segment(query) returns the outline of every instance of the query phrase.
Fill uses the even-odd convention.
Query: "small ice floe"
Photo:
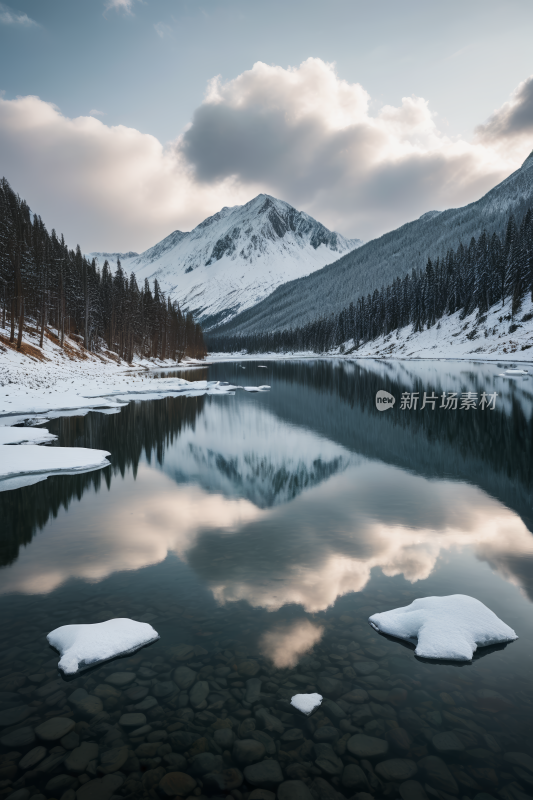
[[[269,368],[265,365],[258,365],[258,368],[262,368],[266,369]]]
[[[50,442],[56,440],[57,436],[50,434],[48,430],[43,428],[19,427],[10,427],[2,426],[0,429],[0,445],[31,444],[37,445]]]
[[[315,693],[310,693],[306,694],[300,694],[294,695],[291,699],[291,705],[304,714],[308,716],[317,708],[321,705],[323,699],[322,695]]]
[[[125,618],[118,618],[99,623],[91,624],[67,625],[56,629],[47,635],[48,643],[60,652],[61,657],[57,667],[68,676],[113,658],[130,653],[158,639],[159,635],[150,624]]]
[[[107,451],[86,448],[62,447],[41,447],[35,444],[26,444],[22,446],[15,446],[11,444],[0,444],[0,492],[35,483],[45,479],[53,474],[73,474],[95,470],[108,466],[110,462],[105,458],[111,454]],[[25,430],[21,429],[2,428],[1,431]]]
[[[251,386],[247,386],[243,387],[244,391],[251,392],[258,392],[269,391],[271,387],[268,385],[257,386],[259,387]]]
[[[444,597],[429,597],[416,599],[408,606],[372,615],[369,619],[370,625],[377,631],[417,644],[415,654],[423,658],[465,661],[471,661],[477,648],[509,642],[518,639],[517,634],[480,601],[472,597],[458,594]]]
[[[529,374],[528,370],[518,369],[511,368],[506,370],[503,372],[498,374],[498,377],[502,377],[510,379],[519,378],[526,378]]]

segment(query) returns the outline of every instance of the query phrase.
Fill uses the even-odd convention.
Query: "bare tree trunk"
[[[24,322],[24,297],[20,297],[20,313],[18,325],[18,329],[17,348],[20,351],[22,343],[22,338]]]
[[[85,308],[84,317],[84,348],[88,351],[88,325],[89,303],[88,283],[87,278],[87,265],[85,261],[84,266],[83,275]]]
[[[17,298],[13,297],[11,301],[11,322],[10,343],[14,342],[15,334],[15,320],[17,309]]]
[[[41,326],[40,343],[39,345],[41,349],[43,348],[44,336],[44,332],[46,324],[47,310],[47,295],[46,290],[43,293],[42,315],[41,322]]]

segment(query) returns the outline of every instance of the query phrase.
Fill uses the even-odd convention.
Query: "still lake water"
[[[309,361],[217,364],[179,376],[251,385],[271,384],[270,393],[133,402],[118,414],[63,417],[46,424],[63,445],[109,449],[112,466],[97,472],[54,478],[0,495],[0,797],[94,800],[181,796],[334,800],[353,796],[413,800],[491,797],[514,800],[533,796],[533,614],[533,462],[532,381],[498,378],[499,366],[443,363]],[[458,593],[476,596],[518,632],[519,640],[505,647],[483,649],[470,665],[417,660],[410,646],[379,635],[366,624],[369,614],[408,604],[416,597]],[[134,655],[97,667],[66,683],[57,672],[57,654],[46,644],[46,633],[64,624],[99,622],[117,616],[151,622],[162,638]],[[483,391],[498,392],[496,410],[401,410],[401,392]],[[327,700],[310,718],[292,712],[288,700],[299,692],[320,692]],[[398,398],[394,408],[382,414],[375,409],[376,390],[385,389]],[[33,731],[46,720],[59,718],[45,742]]]

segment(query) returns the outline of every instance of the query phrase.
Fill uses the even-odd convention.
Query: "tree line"
[[[89,351],[98,352],[107,350],[130,363],[135,355],[141,357],[179,360],[185,356],[204,358],[206,351],[201,326],[195,322],[191,312],[183,313],[177,304],[166,297],[155,280],[151,288],[147,279],[140,288],[133,272],[128,277],[118,258],[113,270],[107,259],[100,270],[95,259],[89,260],[81,252],[79,245],[73,250],[68,248],[63,237],[53,230],[49,233],[40,217],[32,214],[28,205],[13,190],[6,179],[0,179],[0,296],[2,300],[1,320],[3,329],[9,328],[9,341],[21,349],[24,330],[38,333],[41,349],[46,337],[56,337],[60,346],[65,347],[65,337],[73,337]]]
[[[518,224],[511,214],[504,234],[482,232],[477,239],[473,237],[468,245],[459,244],[456,249],[450,248],[445,257],[427,261],[425,269],[415,270],[348,305],[337,315],[323,316],[301,326],[281,330],[237,335],[209,333],[207,343],[211,351],[236,352],[244,350],[250,353],[300,351],[325,352],[353,341],[353,349],[357,350],[361,345],[409,325],[415,333],[431,327],[443,317],[459,312],[462,319],[477,310],[479,320],[483,323],[483,316],[492,306],[510,301],[511,332],[516,329],[514,319],[528,293],[533,300],[533,213],[530,207]]]

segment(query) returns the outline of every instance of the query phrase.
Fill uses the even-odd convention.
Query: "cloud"
[[[162,39],[172,34],[172,28],[168,24],[161,22],[154,24],[154,28],[159,37]]]
[[[132,10],[133,0],[107,0],[105,7],[105,11],[114,10],[121,11],[127,14],[131,14]]]
[[[508,146],[510,140],[525,140],[531,150],[533,139],[533,76],[530,76],[517,87],[509,101],[491,115],[485,124],[476,127],[476,133],[479,140],[492,144],[502,142]]]
[[[85,251],[144,250],[175,229],[187,230],[223,207],[246,202],[262,191],[285,199],[341,233],[369,239],[419,216],[428,209],[452,207],[474,201],[519,166],[532,147],[522,135],[507,149],[489,132],[497,128],[495,120],[471,142],[443,134],[426,99],[406,96],[398,106],[386,105],[374,112],[370,95],[361,85],[343,80],[331,65],[319,59],[309,59],[293,69],[259,63],[227,83],[217,77],[210,82],[205,99],[195,111],[190,126],[173,142],[163,146],[155,137],[124,126],[107,126],[92,116],[69,119],[55,106],[32,96],[0,101],[0,140],[7,179],[49,225],[65,233],[70,245],[79,243]],[[531,87],[526,81],[499,113],[502,130],[527,130],[527,99]],[[131,12],[132,0],[116,0],[108,7]]]
[[[13,11],[3,4],[0,4],[0,24],[9,25],[16,25],[24,27],[38,27],[38,23],[32,19],[25,13],[20,14]]]
[[[286,69],[261,63],[224,84],[220,78],[212,80],[203,104],[195,111],[191,125],[180,140],[180,147],[193,167],[198,180],[207,183],[231,176],[244,183],[263,186],[268,192],[283,197],[344,232],[368,238],[418,215],[429,208],[457,206],[478,198],[521,162],[510,161],[487,144],[450,138],[439,130],[436,117],[425,98],[404,96],[399,106],[386,105],[372,114],[369,93],[359,84],[350,84],[338,76],[333,65],[312,57],[296,68]]]
[[[89,113],[90,116],[96,116],[94,117],[100,116],[104,116],[105,114],[105,112],[97,109],[91,109]]]
[[[45,221],[48,227],[64,232],[70,245],[80,244],[85,252],[94,251],[143,250],[179,227],[187,229],[227,204],[228,196],[238,203],[250,199],[245,191],[234,187],[232,179],[219,182],[214,186],[199,185],[182,155],[173,147],[164,147],[155,137],[124,126],[109,126],[92,116],[70,119],[62,115],[58,108],[32,95],[12,100],[0,99],[0,150],[3,156],[3,173],[15,189]]]

